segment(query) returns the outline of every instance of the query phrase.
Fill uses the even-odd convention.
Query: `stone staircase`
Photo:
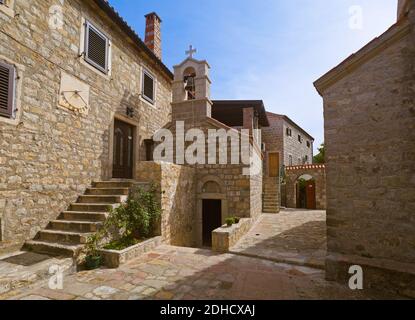
[[[59,256],[76,257],[80,252],[87,241],[88,237],[96,232],[107,218],[110,210],[118,206],[128,198],[129,190],[135,183],[127,181],[106,181],[102,182],[94,182],[91,187],[86,190],[85,194],[79,197],[77,202],[70,205],[69,209],[61,213],[57,219],[50,222],[46,229],[39,232],[34,240],[25,242],[23,250],[28,251],[55,256]]]
[[[280,209],[279,201],[280,197],[279,194],[277,178],[274,178],[264,177],[263,186],[263,212],[266,213],[279,213]]]

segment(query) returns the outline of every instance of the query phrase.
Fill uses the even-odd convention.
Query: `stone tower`
[[[192,57],[192,52],[190,52],[190,56],[179,65],[174,66],[173,98],[172,109],[172,117],[173,121],[190,121],[188,120],[200,121],[207,117],[211,117],[212,103],[210,99],[210,88],[211,82],[209,76],[210,65],[204,60],[198,61]]]

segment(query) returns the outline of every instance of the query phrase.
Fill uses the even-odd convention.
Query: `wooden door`
[[[311,180],[312,181],[307,181],[306,186],[306,208],[308,209],[315,210],[316,208],[316,198],[315,181]]]
[[[222,226],[221,200],[203,200],[203,210],[202,214],[203,216],[202,220],[203,226],[202,224],[203,232],[203,245],[208,247],[212,247],[212,231]]]
[[[269,153],[268,156],[268,165],[269,177],[278,177],[279,175],[279,153]]]
[[[114,128],[114,135],[113,158],[113,178],[133,179],[134,145],[134,127],[124,122],[115,119]]]

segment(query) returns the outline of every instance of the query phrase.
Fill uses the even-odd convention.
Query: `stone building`
[[[25,242],[25,248],[40,252],[76,255],[90,234],[106,219],[108,211],[124,201],[135,184],[156,183],[160,189],[160,202],[163,210],[161,229],[163,240],[174,245],[191,246],[210,245],[212,230],[222,225],[227,217],[237,216],[255,221],[263,211],[263,179],[262,162],[265,149],[261,150],[262,134],[258,130],[270,124],[262,101],[210,101],[209,63],[192,58],[193,50],[189,51],[190,57],[174,68],[174,74],[162,63],[161,18],[155,13],[147,14],[144,42],[105,0],[72,1],[58,2],[51,0],[29,2],[25,0],[5,0],[0,3],[0,251],[18,248]],[[248,142],[243,151],[258,161],[260,167],[254,172],[245,172],[250,165],[243,162],[218,164],[203,156],[208,162],[189,162],[177,151],[177,146],[190,147],[199,133],[209,135],[210,130],[221,130]],[[173,145],[163,151],[164,156],[172,155],[172,159],[154,159],[154,155],[163,142],[158,140],[161,129],[170,129]],[[177,138],[189,129],[197,129],[191,139]],[[224,148],[229,159],[233,157],[231,140]],[[196,150],[199,143],[208,148],[212,141],[196,140]],[[226,109],[232,111],[227,120],[219,117]],[[219,158],[223,148],[215,143],[214,148]],[[279,190],[275,190],[273,196],[278,197]],[[274,169],[279,172],[279,163]]]
[[[315,86],[324,99],[325,131],[327,179],[327,217],[328,237],[327,278],[342,281],[349,277],[348,270],[351,265],[360,265],[364,270],[364,286],[386,288],[414,297],[415,283],[415,225],[414,221],[415,203],[415,51],[415,0],[399,0],[398,20],[391,28],[316,81]]]
[[[280,203],[287,207],[286,198],[286,186],[284,182],[280,180],[280,176],[282,168],[296,165],[311,164],[313,157],[313,148],[314,138],[287,116],[273,113],[267,111],[267,115],[269,122],[269,126],[262,129],[262,148],[265,152],[264,157],[264,212],[279,212]]]
[[[102,181],[113,177],[134,178],[136,162],[146,158],[144,140],[152,137],[153,133],[170,120],[172,83],[173,75],[154,52],[150,50],[105,1],[65,1],[62,7],[52,0],[42,1],[7,0],[0,3],[0,66],[2,85],[8,88],[6,100],[2,92],[0,115],[0,220],[2,245],[7,246],[32,238],[91,185],[91,181]],[[127,152],[123,162],[120,162],[120,141]],[[128,139],[122,139],[122,135],[126,135]],[[155,47],[162,45],[156,42]]]

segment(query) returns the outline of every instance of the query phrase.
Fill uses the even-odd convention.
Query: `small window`
[[[292,135],[292,130],[289,128],[287,128],[286,131],[286,135],[291,137]]]
[[[90,64],[99,70],[105,73],[108,73],[108,66],[109,44],[109,39],[102,33],[96,28],[88,22],[86,23],[85,46],[85,60]]]
[[[13,117],[14,109],[14,99],[15,83],[14,85],[15,77],[15,70],[14,66],[4,63],[0,62],[0,116],[11,118]]]
[[[302,139],[301,135],[298,135],[298,140],[301,144],[302,143]]]
[[[310,141],[307,141],[307,147],[310,148],[311,146],[311,145]]]
[[[292,166],[293,164],[293,159],[292,155],[289,155],[289,166]]]
[[[145,99],[151,103],[154,103],[155,93],[154,77],[148,72],[144,70],[143,73],[143,77],[142,84],[143,82],[142,89],[142,94]]]

